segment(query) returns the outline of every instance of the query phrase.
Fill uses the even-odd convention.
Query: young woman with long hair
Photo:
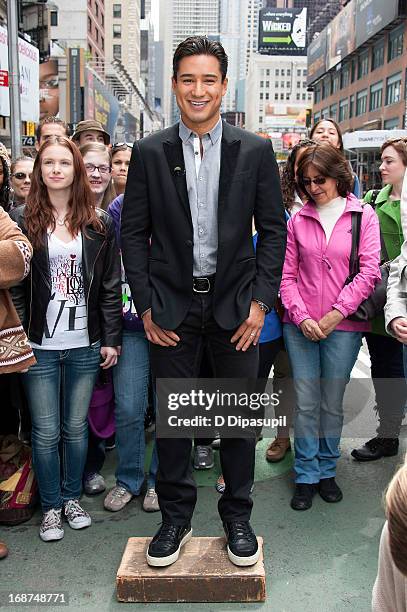
[[[90,515],[78,504],[87,448],[87,414],[89,402],[100,365],[105,369],[116,365],[121,341],[120,261],[111,218],[96,208],[82,158],[75,144],[63,137],[49,137],[41,147],[34,165],[30,195],[26,204],[15,209],[11,214],[31,242],[34,252],[31,270],[27,278],[13,290],[13,298],[19,315],[33,348],[37,362],[23,377],[32,419],[32,438],[33,460],[44,514],[40,529],[40,538],[45,541],[63,538],[62,511],[72,529],[80,529],[91,524]]]

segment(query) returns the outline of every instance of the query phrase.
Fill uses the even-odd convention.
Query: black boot
[[[376,437],[366,442],[362,447],[352,450],[351,455],[358,461],[373,461],[385,457],[394,456],[398,454],[399,444],[398,438],[383,438],[377,435]]]
[[[291,500],[291,506],[294,510],[298,510],[302,511],[311,508],[312,504],[312,500],[317,490],[317,484],[297,483],[295,486],[295,490],[294,495]]]

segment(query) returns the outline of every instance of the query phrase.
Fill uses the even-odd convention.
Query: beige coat
[[[12,286],[20,281],[28,274],[32,255],[32,248],[28,240],[0,205],[0,373],[18,372],[36,363],[35,358],[19,319],[8,290]]]
[[[407,579],[396,567],[391,556],[388,527],[386,522],[382,531],[380,543],[378,567],[378,574],[373,588],[372,601],[372,612],[407,612]]]

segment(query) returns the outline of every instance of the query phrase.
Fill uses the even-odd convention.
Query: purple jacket
[[[378,218],[370,205],[363,206],[353,194],[348,194],[345,210],[335,225],[328,243],[315,206],[309,202],[295,215],[288,222],[287,248],[280,291],[285,309],[284,322],[291,322],[298,326],[307,318],[317,321],[333,309],[339,310],[346,318],[335,329],[347,331],[369,331],[371,324],[349,321],[346,317],[355,312],[362,301],[370,295],[376,283],[381,277],[379,268],[380,254],[380,236]],[[359,249],[360,271],[350,284],[343,286],[349,274],[349,262],[351,250],[351,211],[363,211]]]
[[[123,264],[121,262],[122,286],[122,307],[123,325],[124,329],[131,331],[143,331],[144,329],[142,321],[139,317],[135,308],[125,274]],[[112,218],[114,223],[117,241],[120,249],[120,234],[121,214],[123,203],[124,195],[118,195],[109,206],[107,211]]]

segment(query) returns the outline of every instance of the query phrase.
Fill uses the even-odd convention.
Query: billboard
[[[268,129],[279,130],[285,129],[298,130],[305,130],[306,126],[306,107],[281,104],[276,103],[276,104],[271,103],[266,106],[265,111],[265,125]]]
[[[259,40],[258,49],[259,53],[273,55],[306,55],[307,9],[269,9],[265,8],[260,10],[259,15]]]
[[[355,2],[353,0],[341,10],[339,14],[331,21],[327,27],[327,50],[328,54],[327,63],[327,68],[330,69],[340,62],[345,57],[354,51],[356,47],[355,26]]]
[[[308,47],[307,60],[307,85],[313,82],[327,72],[327,47],[328,41],[326,29],[324,29],[315,40],[312,41]]]
[[[399,14],[399,0],[352,0],[356,5],[356,46],[358,47],[394,20]]]
[[[18,43],[18,48],[20,75],[20,85],[21,117],[22,121],[33,122],[37,123],[39,120],[39,53],[38,49],[23,39],[19,38]],[[2,78],[0,84],[0,114],[3,116],[10,116],[8,77],[9,64],[8,63],[8,39],[6,27],[0,26],[0,70],[2,74]]]

